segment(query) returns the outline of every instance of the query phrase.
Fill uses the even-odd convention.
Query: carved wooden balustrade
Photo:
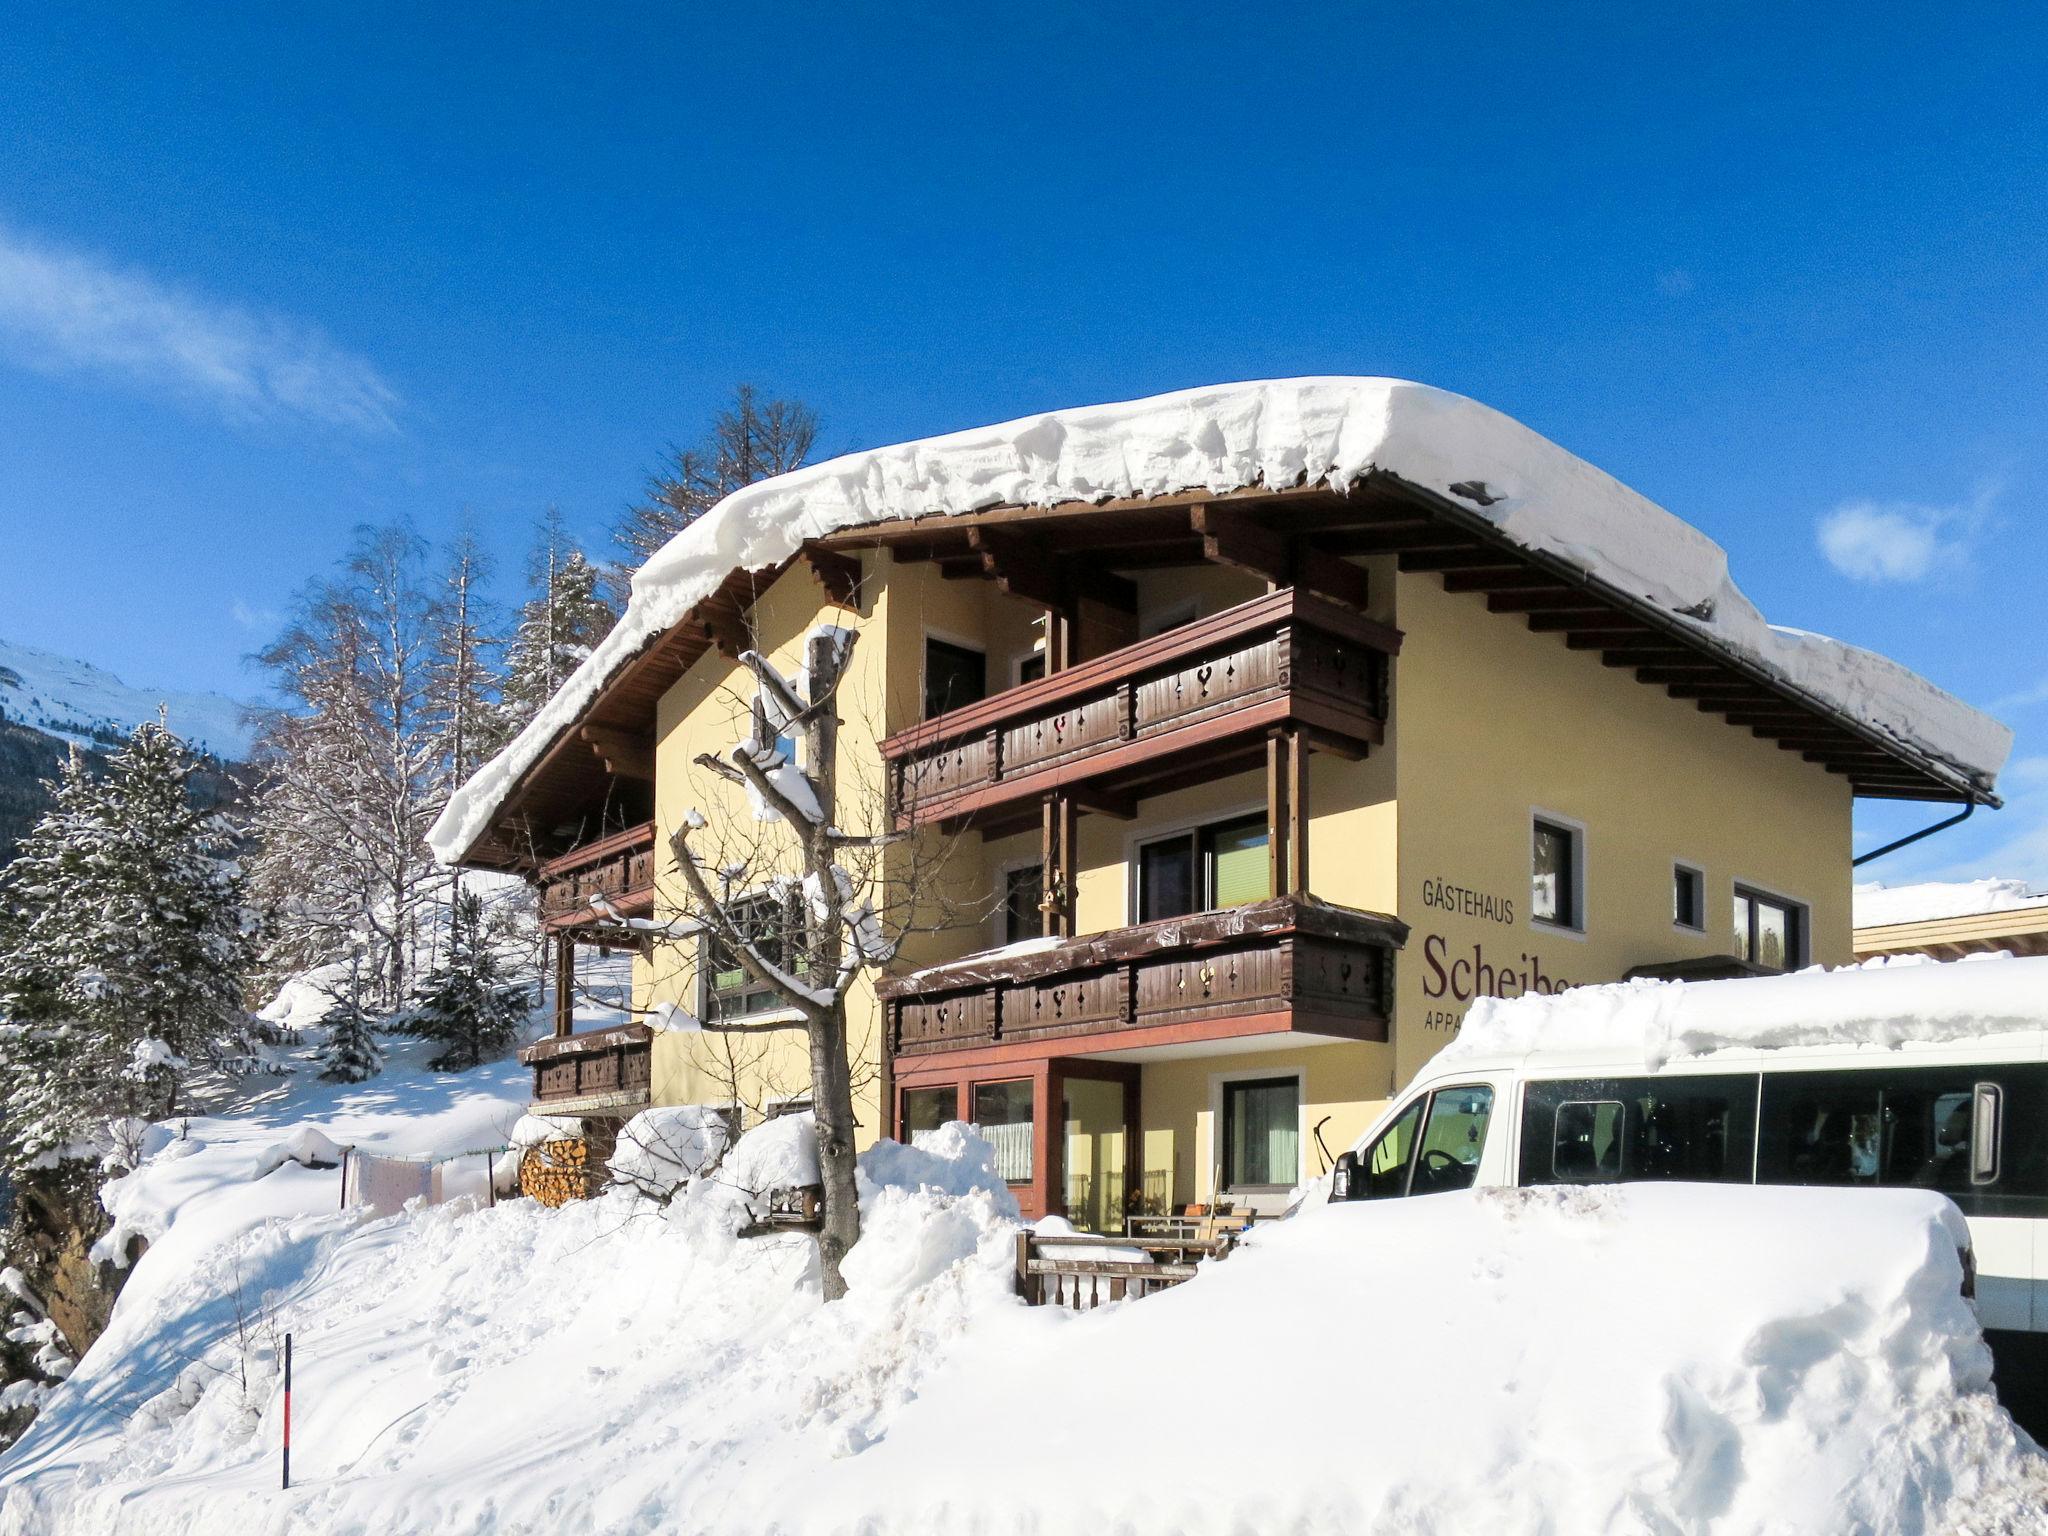
[[[559,1115],[582,1114],[624,1117],[647,1105],[651,1088],[651,1028],[641,1024],[629,1024],[583,1034],[552,1037],[529,1044],[518,1051],[519,1060],[534,1070],[533,1105],[540,1112]]]
[[[1286,588],[923,722],[882,742],[894,811],[899,825],[965,820],[988,812],[1016,814],[1024,803],[1055,792],[1105,796],[1160,792],[1178,778],[1230,770],[1257,753],[1267,732],[1298,729],[1318,748],[1357,758],[1382,739],[1387,707],[1388,658],[1399,648],[1399,632],[1300,588]]]
[[[1394,950],[1405,941],[1407,927],[1396,919],[1299,897],[1280,897],[1225,910],[1145,923],[1021,953],[996,951],[879,982],[891,1052],[906,1055],[1088,1035],[1145,1033],[1147,1044],[1243,1033],[1303,1032],[1355,1040],[1386,1040]]]
[[[539,889],[542,921],[552,930],[607,921],[604,913],[592,905],[592,897],[601,897],[624,916],[644,915],[652,909],[655,871],[654,824],[648,822],[596,839],[537,867],[533,879]]]

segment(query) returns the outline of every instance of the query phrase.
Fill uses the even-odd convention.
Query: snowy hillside
[[[245,705],[216,694],[131,687],[109,673],[87,663],[0,639],[0,717],[82,745],[105,746],[126,736],[138,723],[156,719],[161,704],[171,730],[194,746],[231,761],[247,760],[253,734],[243,718]]]
[[[470,1197],[381,1219],[337,1209],[340,1174],[265,1157],[301,1128],[386,1153],[481,1153],[503,1141],[525,1097],[516,1067],[437,1078],[403,1045],[383,1078],[340,1089],[298,1076],[230,1119],[194,1120],[108,1195],[124,1226],[155,1234],[103,1338],[0,1467],[0,1533],[654,1532],[1473,1532],[2039,1531],[2048,1519],[2048,1465],[1986,1391],[1991,1362],[1960,1293],[1959,1216],[1933,1193],[1638,1186],[1462,1194],[1318,1209],[1265,1229],[1183,1288],[1090,1314],[1023,1306],[1010,1292],[1016,1209],[982,1140],[954,1126],[921,1150],[882,1143],[861,1160],[865,1235],[846,1263],[849,1298],[823,1307],[807,1237],[736,1238],[733,1188],[715,1172],[666,1208],[621,1190],[558,1210]],[[272,1344],[294,1334],[294,1488],[277,1488],[283,1406]],[[787,1118],[742,1140],[782,1136]]]

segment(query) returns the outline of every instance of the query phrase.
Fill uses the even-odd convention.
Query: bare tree
[[[802,466],[814,447],[818,426],[816,413],[797,399],[761,399],[754,385],[737,385],[731,405],[717,415],[707,436],[694,447],[671,451],[668,464],[649,478],[641,499],[628,507],[613,533],[626,558],[623,578],[726,495],[748,484]]]
[[[890,829],[888,802],[879,784],[845,797],[840,792],[837,701],[857,635],[824,627],[806,638],[804,669],[791,681],[756,650],[741,654],[755,685],[750,731],[722,755],[699,754],[697,768],[743,791],[752,811],[722,817],[717,825],[700,810],[692,809],[668,839],[683,883],[683,911],[661,927],[668,935],[699,933],[722,965],[730,964],[781,1006],[765,1019],[703,1019],[701,1028],[712,1038],[800,1030],[806,1035],[824,1200],[819,1246],[826,1299],[844,1295],[841,1262],[860,1234],[854,1159],[856,1056],[849,1034],[847,995],[861,971],[887,965],[908,933],[949,925],[951,913],[936,875],[945,853]],[[739,1098],[750,1052],[722,1042]],[[762,889],[786,893],[789,901],[759,899]]]

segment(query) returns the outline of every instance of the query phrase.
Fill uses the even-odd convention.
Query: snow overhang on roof
[[[1124,403],[1069,409],[843,456],[754,484],[727,497],[658,552],[636,573],[626,614],[533,721],[456,792],[429,836],[435,855],[452,864],[471,852],[523,778],[633,660],[740,571],[774,570],[815,540],[888,520],[958,516],[998,506],[1035,506],[1319,485],[1344,492],[1368,475],[1392,477],[1445,500],[1532,556],[1579,572],[1591,588],[1635,607],[1883,744],[1955,797],[1988,801],[2013,740],[2009,729],[1885,657],[1826,637],[1770,625],[1730,579],[1725,552],[1704,534],[1513,419],[1462,396],[1400,380],[1335,377],[1215,385]]]

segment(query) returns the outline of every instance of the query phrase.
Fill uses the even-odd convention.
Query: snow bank
[[[1710,982],[1635,981],[1504,999],[1482,998],[1468,1011],[1461,1032],[1435,1059],[1446,1064],[1469,1058],[1579,1052],[1639,1054],[1646,1067],[1726,1049],[1761,1050],[1848,1044],[1887,1048],[2048,1029],[2048,957],[1981,956],[1945,963],[1909,954],[1831,971],[1812,969],[1791,975]]]
[[[282,1141],[266,1149],[258,1158],[252,1177],[262,1178],[288,1163],[315,1170],[338,1168],[343,1160],[343,1149],[329,1137],[314,1127],[304,1126]]]
[[[1932,882],[1889,887],[1879,882],[1857,884],[1853,893],[1853,923],[1858,929],[2048,906],[2048,892],[2037,890],[2028,881],[2002,878],[1985,878],[1966,882]]]
[[[288,979],[273,999],[258,1011],[258,1018],[294,1032],[322,1024],[349,982],[349,967],[343,963],[313,969]]]
[[[453,862],[480,836],[498,803],[621,667],[738,569],[771,569],[794,555],[805,540],[890,518],[964,513],[1000,503],[1050,504],[1177,492],[1322,483],[1344,488],[1374,469],[1456,499],[1517,543],[1567,561],[1621,592],[1649,601],[1695,627],[1703,641],[1760,665],[1793,686],[1989,787],[2011,748],[2011,731],[1886,658],[1818,635],[1770,626],[1730,579],[1725,552],[1697,530],[1518,422],[1464,397],[1400,380],[1334,377],[1219,385],[1118,404],[1069,409],[841,457],[751,485],[729,496],[654,555],[635,576],[628,608],[618,624],[515,740],[457,791],[430,835],[438,857]]]
[[[848,1297],[822,1306],[809,1237],[733,1238],[718,1174],[663,1206],[622,1189],[551,1212],[529,1201],[456,1203],[373,1220],[320,1207],[335,1178],[288,1167],[249,1186],[246,1142],[203,1124],[201,1151],[145,1169],[172,1221],[138,1267],[108,1333],[0,1466],[0,1536],[208,1536],[219,1530],[580,1536],[621,1531],[835,1533],[1067,1531],[1234,1533],[1964,1530],[1983,1536],[2041,1529],[2048,1470],[1985,1391],[1990,1363],[1960,1292],[1960,1217],[1930,1192],[1628,1187],[1489,1192],[1336,1207],[1257,1229],[1234,1256],[1166,1294],[1085,1315],[1019,1305],[1009,1287],[1017,1211],[985,1141],[955,1123],[915,1147],[878,1144],[859,1163],[864,1235],[847,1260]],[[801,1161],[806,1117],[790,1116],[744,1138],[729,1157],[786,1175]],[[274,1341],[287,1328],[295,1336],[294,1489],[276,1487],[282,1404]],[[422,1075],[448,1102],[421,1110],[418,1141],[468,1134],[447,1082]],[[378,1112],[340,1094],[320,1107],[332,1125],[366,1135]]]
[[[730,1140],[726,1112],[711,1106],[692,1105],[656,1107],[639,1112],[622,1128],[609,1165],[614,1176],[655,1197],[667,1198],[691,1178],[710,1170],[726,1152]]]

